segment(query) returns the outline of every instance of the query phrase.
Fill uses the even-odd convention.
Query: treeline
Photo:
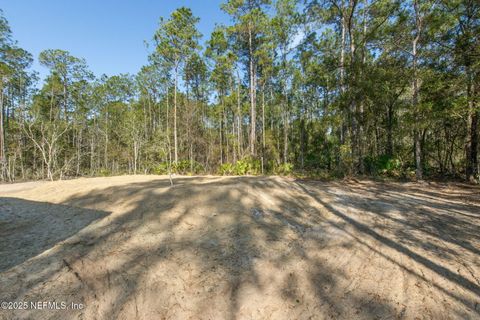
[[[0,106],[0,172],[2,181],[119,174],[152,173],[288,174],[293,170],[310,174],[347,175],[354,174],[402,176],[421,179],[425,176],[461,177],[472,181],[479,178],[478,142],[480,47],[480,3],[475,0],[323,0],[302,2],[294,0],[228,0],[221,7],[231,18],[230,26],[217,25],[211,35],[201,35],[197,28],[198,18],[186,7],[179,8],[167,18],[160,18],[158,29],[151,39],[149,62],[137,74],[95,77],[89,70],[86,61],[61,50],[44,50],[37,59],[51,71],[41,85],[36,73],[30,70],[33,55],[18,47],[3,13],[0,19]]]

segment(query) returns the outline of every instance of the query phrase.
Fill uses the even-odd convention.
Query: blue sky
[[[19,46],[32,53],[35,59],[33,69],[39,71],[42,80],[48,71],[37,63],[38,55],[43,49],[60,49],[69,51],[74,56],[86,59],[91,70],[98,76],[104,73],[110,75],[121,73],[136,73],[142,65],[146,64],[148,52],[143,41],[150,41],[157,27],[160,15],[166,17],[175,9],[182,6],[190,7],[195,15],[200,17],[199,30],[204,36],[203,41],[208,38],[216,23],[229,24],[229,17],[219,9],[224,0],[82,0],[2,0],[0,6],[10,24],[13,34],[13,38],[18,41]]]

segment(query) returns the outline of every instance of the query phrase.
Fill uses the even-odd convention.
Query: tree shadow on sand
[[[1,236],[0,247],[0,272],[7,270],[51,248],[60,242],[76,234],[90,224],[108,215],[108,212],[81,208],[64,205],[33,201],[15,198],[8,198],[2,197],[0,200],[0,232]]]
[[[406,208],[373,187],[357,186],[353,192],[339,195],[334,194],[343,186],[326,183],[309,183],[276,178],[252,177],[211,178],[175,178],[175,187],[170,187],[169,179],[163,178],[97,189],[85,194],[73,194],[63,203],[69,207],[109,211],[113,213],[88,226],[53,250],[43,253],[28,263],[17,262],[17,266],[2,274],[1,284],[9,288],[0,297],[20,299],[27,291],[30,296],[46,298],[63,282],[69,285],[60,294],[73,296],[86,304],[88,309],[54,314],[45,311],[41,314],[26,310],[12,315],[24,317],[73,318],[82,313],[85,318],[111,319],[116,318],[221,318],[230,319],[253,318],[331,318],[339,319],[408,318],[419,312],[420,316],[453,315],[468,318],[479,313],[476,309],[480,286],[469,274],[459,273],[448,263],[454,254],[461,255],[471,268],[472,256],[478,260],[477,237],[467,246],[462,234],[454,235],[448,246],[441,245],[445,239],[442,233],[425,226],[396,216]],[[449,302],[440,307],[429,305],[422,309],[407,297],[397,299],[389,294],[389,277],[403,277],[407,292],[416,290],[425,297],[430,294],[432,301],[439,297]],[[443,208],[469,213],[473,208],[456,203],[454,207]],[[20,277],[38,273],[25,284],[15,281]],[[432,218],[448,221],[447,216],[431,211]],[[355,192],[363,191],[370,199],[356,198]],[[463,225],[465,216],[456,215],[456,224]],[[363,278],[365,268],[379,274],[367,274],[371,279]],[[425,245],[421,235],[427,236],[432,245]],[[412,233],[402,232],[406,226],[412,229]],[[462,233],[461,227],[448,230]],[[378,207],[384,201],[392,205]],[[478,222],[470,228],[478,228]]]

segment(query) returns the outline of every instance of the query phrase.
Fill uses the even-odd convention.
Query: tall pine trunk
[[[0,175],[1,180],[4,180],[6,177],[6,151],[5,140],[4,119],[4,109],[3,105],[4,99],[4,94],[3,85],[2,87],[0,83],[0,167],[1,165],[0,170],[1,170]],[[4,82],[3,81],[3,79],[0,79],[0,81]]]
[[[240,88],[241,84],[240,80],[240,76],[237,69],[237,78],[238,83],[237,88],[237,138],[238,158],[240,159],[242,155],[242,134],[243,136],[242,127],[242,118],[241,103],[241,99],[240,95],[241,91]]]
[[[256,130],[256,68],[254,59],[253,46],[253,39],[251,23],[250,21],[249,26],[248,34],[249,48],[249,67],[250,89],[250,104],[251,108],[250,117],[251,117],[250,122],[250,151],[251,157],[255,155]]]
[[[468,108],[467,131],[466,159],[466,176],[467,180],[471,182],[475,182],[478,177],[478,111],[476,111],[474,98],[475,96],[473,80],[472,74],[470,66],[467,66],[467,98]]]
[[[178,62],[175,67],[174,91],[174,142],[174,163],[178,163],[178,150],[177,129],[177,96],[178,76]]]
[[[413,91],[412,101],[412,105],[414,116],[414,140],[416,175],[417,180],[423,180],[422,155],[422,141],[421,136],[420,129],[418,125],[420,120],[419,118],[418,101],[419,88],[418,85],[418,72],[417,68],[418,58],[418,50],[417,46],[420,39],[420,35],[422,30],[422,19],[419,12],[418,1],[414,0],[415,20],[415,36],[412,42],[413,73],[412,89]]]

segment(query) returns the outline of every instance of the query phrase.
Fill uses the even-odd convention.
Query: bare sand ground
[[[176,177],[173,189],[165,176],[124,176],[0,186],[0,301],[48,301],[82,303],[86,307],[80,310],[0,310],[0,319],[480,319],[480,188],[456,184],[407,184],[364,181],[316,182],[274,177]]]

